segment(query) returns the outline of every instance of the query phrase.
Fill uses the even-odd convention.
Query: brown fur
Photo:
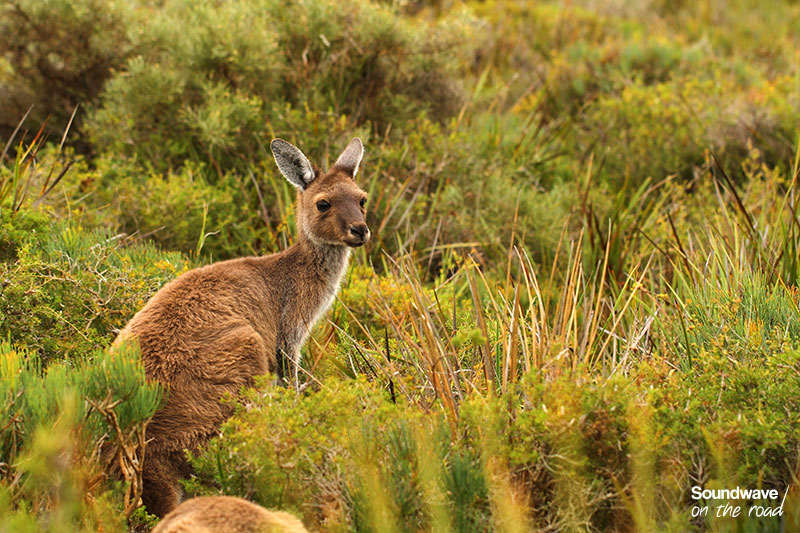
[[[223,496],[215,497],[199,497],[188,500],[169,513],[154,529],[152,533],[308,533],[302,522],[292,515],[281,511],[271,511],[243,499]]]
[[[220,404],[220,399],[253,383],[253,377],[275,371],[282,378],[285,367],[298,363],[300,350],[313,324],[332,302],[348,261],[349,248],[366,244],[370,235],[365,221],[364,192],[353,182],[363,151],[360,140],[354,138],[329,172],[323,175],[312,167],[301,151],[282,140],[272,141],[273,153],[283,174],[298,187],[297,212],[298,237],[294,245],[280,253],[262,257],[248,257],[216,263],[185,273],[159,290],[120,333],[115,343],[130,337],[138,339],[147,377],[165,384],[168,390],[166,403],[157,411],[147,430],[148,443],[143,468],[143,501],[150,512],[163,517],[181,500],[178,479],[191,471],[184,457],[184,449],[195,450],[217,432],[220,425],[232,413],[230,408]],[[330,206],[324,213],[318,207],[323,200]]]

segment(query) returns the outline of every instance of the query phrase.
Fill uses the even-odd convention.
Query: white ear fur
[[[280,171],[288,181],[297,187],[304,189],[315,179],[315,173],[313,167],[310,162],[300,150],[289,142],[276,138],[271,141],[270,146],[275,160]]]
[[[354,178],[357,172],[364,153],[363,145],[360,139],[357,137],[352,139],[336,161],[334,166],[339,168],[349,173]]]

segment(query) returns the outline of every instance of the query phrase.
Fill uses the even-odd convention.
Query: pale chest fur
[[[323,317],[334,301],[341,282],[347,269],[349,257],[349,250],[339,248],[330,254],[322,263],[322,267],[313,278],[292,297],[293,301],[288,304],[299,311],[298,316],[292,317],[284,315],[282,331],[282,340],[286,350],[295,361],[311,330],[318,320]]]
[[[309,316],[308,323],[309,329],[326,313],[334,301],[340,285],[348,266],[349,258],[349,251],[346,251],[342,259],[332,266],[328,283],[322,286],[319,302],[315,311],[313,311],[313,316]]]

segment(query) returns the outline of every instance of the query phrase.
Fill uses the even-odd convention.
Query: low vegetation
[[[165,392],[147,382],[135,346],[108,354],[114,335],[160,286],[189,268],[232,257],[283,250],[295,235],[293,193],[274,167],[267,145],[275,135],[299,144],[312,160],[330,163],[352,136],[361,136],[367,151],[358,182],[368,193],[372,244],[357,252],[333,308],[305,346],[298,388],[274,388],[268,376],[236,401],[236,413],[204,452],[191,458],[196,473],[184,486],[189,495],[227,494],[298,514],[312,531],[788,531],[799,528],[800,372],[800,73],[798,64],[800,5],[786,1],[765,6],[753,0],[680,2],[352,2],[346,10],[331,0],[291,3],[264,0],[203,4],[181,1],[18,0],[0,6],[0,504],[0,531],[150,529],[155,521],[137,502],[146,424]],[[785,501],[781,517],[757,517],[751,507],[777,507],[781,501],[693,500],[691,487],[775,489]],[[714,515],[725,502],[744,508],[738,517]]]

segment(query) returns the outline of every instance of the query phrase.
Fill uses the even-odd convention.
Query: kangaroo
[[[184,502],[171,512],[154,528],[152,533],[309,533],[300,520],[288,513],[269,510],[243,499],[225,496],[193,498]]]
[[[301,349],[313,325],[332,303],[348,263],[350,248],[364,245],[371,237],[366,221],[366,195],[354,182],[363,156],[362,141],[354,137],[327,173],[321,173],[296,146],[277,138],[270,143],[280,173],[297,189],[296,215],[298,235],[295,243],[282,252],[266,256],[232,259],[189,271],[162,287],[119,333],[114,345],[132,337],[139,342],[147,379],[159,381],[167,388],[167,400],[155,414],[147,429],[148,442],[142,469],[142,499],[149,512],[162,517],[178,505],[181,495],[178,479],[192,473],[183,450],[195,450],[215,434],[222,423],[232,414],[232,408],[219,402],[225,395],[236,395],[241,388],[252,384],[254,376],[275,372],[280,380],[299,363]]]

